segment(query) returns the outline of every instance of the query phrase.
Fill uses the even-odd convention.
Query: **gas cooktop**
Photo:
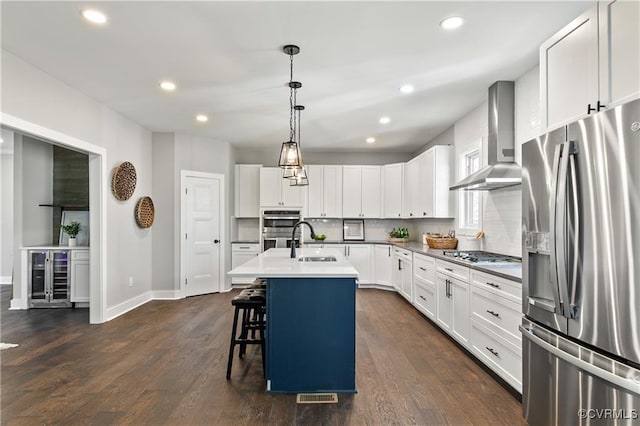
[[[448,257],[474,264],[493,265],[514,264],[521,263],[521,259],[517,257],[482,251],[470,251],[446,250],[442,253]]]

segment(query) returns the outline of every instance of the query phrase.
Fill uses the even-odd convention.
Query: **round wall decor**
[[[137,181],[137,177],[135,168],[133,164],[129,162],[123,162],[114,170],[112,180],[112,191],[116,199],[123,201],[128,200],[134,193]]]
[[[135,210],[135,218],[137,223],[139,227],[144,228],[148,228],[152,226],[154,219],[155,214],[154,205],[152,200],[149,196],[144,196],[139,199],[136,205]]]

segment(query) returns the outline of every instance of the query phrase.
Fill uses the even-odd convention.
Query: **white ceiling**
[[[538,45],[590,6],[591,2],[268,2],[114,2],[92,3],[107,14],[110,22],[102,27],[91,26],[78,15],[85,2],[2,2],[2,48],[10,52],[153,131],[181,132],[228,141],[236,146],[248,148],[278,144],[288,139],[289,109],[289,57],[280,51],[283,45],[292,43],[301,46],[301,53],[294,57],[294,79],[303,82],[297,101],[307,107],[302,114],[302,140],[304,148],[317,151],[415,151],[485,99],[487,89],[495,80],[514,80],[538,64]],[[453,15],[463,16],[467,24],[455,31],[446,32],[438,26],[442,18]],[[162,79],[171,79],[179,86],[175,93],[163,93],[157,86]],[[417,88],[412,95],[402,95],[398,89],[407,82]],[[203,111],[211,118],[207,124],[196,123],[193,116]],[[377,120],[385,114],[393,119],[389,125],[380,125]],[[378,141],[368,146],[364,140],[371,135]]]

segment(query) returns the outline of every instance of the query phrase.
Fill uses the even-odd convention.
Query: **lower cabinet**
[[[232,243],[232,269],[237,267],[243,264],[249,260],[259,255],[261,245],[253,243]],[[256,278],[242,278],[234,277],[232,280],[232,284],[251,284]]]
[[[374,260],[373,264],[374,274],[374,282],[379,285],[392,287],[393,257],[392,253],[393,249],[391,245],[374,245]]]
[[[433,320],[437,322],[436,279],[436,274],[435,259],[418,253],[413,253],[413,292],[414,306],[424,314]]]
[[[71,302],[77,302],[81,303],[90,301],[89,278],[89,260],[90,254],[89,250],[71,250],[71,257],[70,288],[70,298]]]
[[[437,260],[436,292],[437,298],[437,323],[453,337],[466,347],[469,347],[470,326],[469,297],[469,283],[460,278],[469,277],[469,269],[465,267],[445,261]]]
[[[393,260],[393,285],[397,292],[398,292],[410,302],[413,303],[412,293],[413,281],[413,272],[412,268],[413,258],[412,252],[396,247],[392,250],[394,251]]]
[[[369,244],[352,244],[347,246],[346,244],[347,258],[356,269],[358,272],[359,276],[358,280],[359,284],[369,284],[373,283],[372,264],[372,246]]]
[[[474,270],[471,274],[471,339],[472,351],[495,372],[518,391],[522,393],[522,337],[518,328],[521,322],[521,285],[506,279]]]

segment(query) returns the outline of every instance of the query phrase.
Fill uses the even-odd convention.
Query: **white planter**
[[[68,240],[68,245],[69,247],[73,247],[77,246],[77,239],[74,237],[70,237]]]

